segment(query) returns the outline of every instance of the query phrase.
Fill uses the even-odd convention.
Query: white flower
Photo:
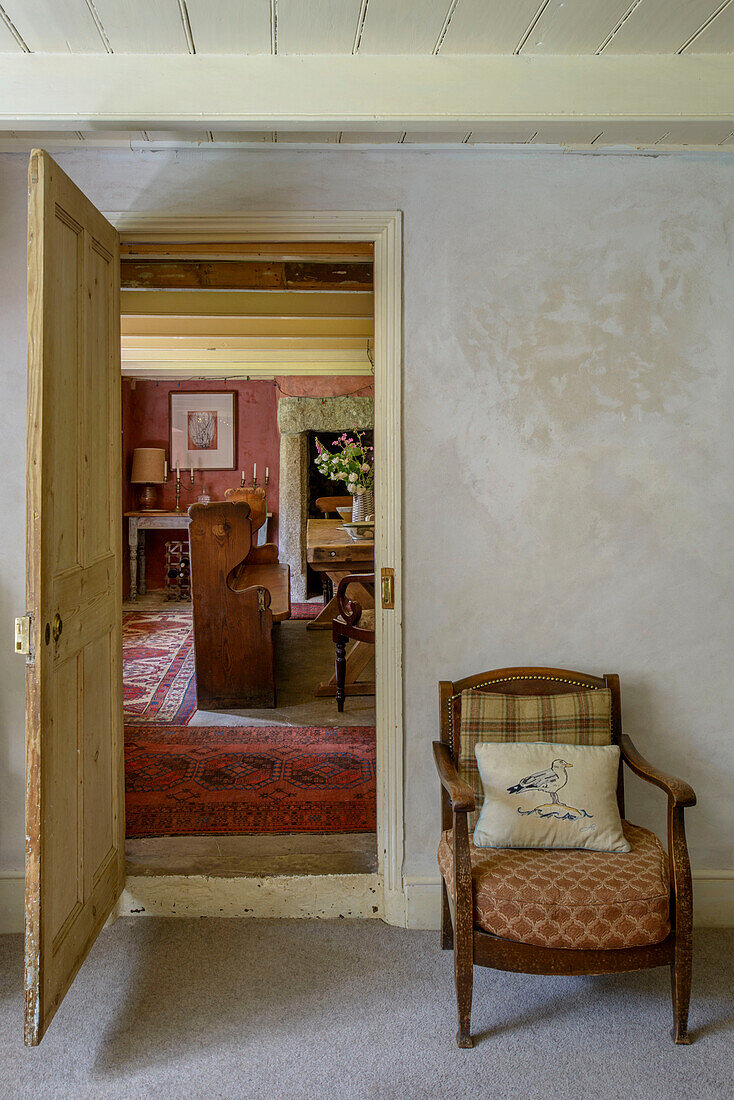
[[[370,467],[367,463],[363,463],[361,466],[361,470],[364,472],[369,472]]]

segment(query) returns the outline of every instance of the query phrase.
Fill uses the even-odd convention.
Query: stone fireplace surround
[[[344,396],[324,398],[300,397],[282,397],[278,405],[278,425],[280,434],[279,549],[281,560],[291,566],[291,600],[302,601],[306,599],[306,535],[308,483],[308,431],[336,432],[355,428],[361,430],[372,429],[374,424],[374,399],[370,396]],[[346,493],[346,488],[334,482],[334,494]]]

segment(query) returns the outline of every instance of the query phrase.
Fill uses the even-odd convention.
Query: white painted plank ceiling
[[[348,54],[352,52],[360,14],[361,0],[277,0],[277,53],[282,54]]]
[[[624,53],[734,52],[734,0],[404,0],[184,0],[39,0],[3,0],[0,10],[31,52],[113,53],[271,53],[274,47],[281,54],[431,54],[512,53],[565,54]],[[23,47],[0,17],[0,51],[19,51]]]
[[[686,49],[685,53],[729,53],[734,52],[734,3],[729,3],[694,40]]]
[[[0,20],[0,52],[24,52],[22,46],[16,37],[11,31],[4,21]]]
[[[388,144],[400,142],[402,137],[402,131],[359,131],[347,132],[345,131],[341,133],[341,144]]]
[[[305,141],[319,143],[337,143],[340,134],[336,131],[277,131],[275,140],[279,143],[289,144],[290,143],[301,143]]]
[[[521,46],[539,10],[539,0],[459,0],[453,13],[440,48],[442,54],[486,53],[491,54],[512,54]]]
[[[270,0],[186,0],[186,4],[196,53],[220,53],[269,54],[271,50]]]
[[[717,3],[712,0],[686,0],[682,3],[669,0],[641,0],[605,48],[605,52],[618,54],[635,53],[677,53],[688,41],[711,17],[721,6],[721,0]]]
[[[469,144],[490,143],[525,143],[530,141],[537,129],[536,123],[518,121],[505,123],[499,122],[475,125],[470,131]]]
[[[594,54],[626,14],[634,0],[550,0],[540,16],[522,50],[523,54]]]
[[[397,3],[393,0],[369,0],[359,46],[359,54],[431,54],[437,42],[450,6],[450,0],[413,0],[409,3]]]
[[[86,53],[105,53],[104,43],[90,10],[84,0],[3,0],[2,7],[31,52]]]
[[[113,51],[123,53],[189,53],[181,12],[177,0],[94,0],[94,4]],[[86,6],[85,0],[76,0],[82,6]]]

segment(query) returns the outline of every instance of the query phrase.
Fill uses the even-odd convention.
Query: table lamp
[[[157,492],[156,485],[164,483],[166,479],[166,451],[161,448],[135,448],[133,456],[131,484],[140,484],[144,486],[140,494],[139,509],[143,511],[152,511],[157,509]]]

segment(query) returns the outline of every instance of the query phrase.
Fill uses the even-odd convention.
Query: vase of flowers
[[[343,481],[352,497],[352,522],[361,522],[374,515],[374,456],[373,447],[364,445],[363,433],[355,429],[351,432],[344,432],[335,443],[335,450],[329,451],[316,439],[317,456],[315,460],[316,466],[323,475],[333,481]]]

